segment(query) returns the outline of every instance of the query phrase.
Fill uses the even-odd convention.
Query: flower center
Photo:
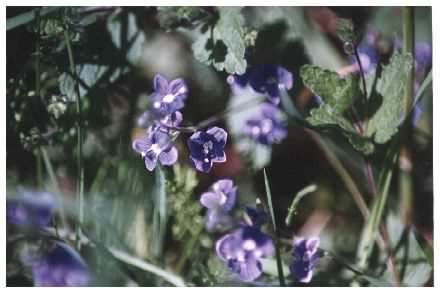
[[[168,94],[163,97],[163,102],[168,103],[172,103],[174,101],[175,97],[173,94]]]
[[[213,148],[213,144],[212,141],[207,141],[209,142],[205,142],[203,145],[203,151],[205,155],[208,155],[212,149]]]
[[[150,150],[154,152],[156,154],[160,154],[162,150],[161,149],[159,145],[157,144],[153,144],[150,148]]]
[[[160,102],[156,101],[155,103],[154,101],[153,107],[157,109],[160,108]]]
[[[273,123],[271,119],[264,119],[263,121],[262,119],[261,126],[261,131],[266,134],[272,131],[273,127]]]
[[[255,249],[256,247],[256,242],[254,240],[248,239],[243,242],[242,246],[244,250],[251,251]]]

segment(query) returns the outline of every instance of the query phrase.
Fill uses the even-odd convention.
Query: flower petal
[[[148,151],[144,157],[145,163],[146,168],[150,171],[153,171],[156,166],[158,157],[159,156],[152,151]]]
[[[210,192],[206,192],[201,195],[200,202],[203,206],[209,209],[211,209],[218,208],[221,204],[222,197],[220,193]]]
[[[151,142],[146,135],[145,137],[144,137],[140,139],[135,139],[132,144],[132,147],[137,153],[141,154],[146,153],[146,152],[151,146]]]
[[[217,127],[213,127],[209,129],[205,132],[207,133],[213,136],[214,136],[215,140],[218,142],[221,147],[224,147],[226,143],[227,139],[227,133],[224,129]]]
[[[169,89],[172,94],[176,96],[181,96],[185,100],[188,92],[188,89],[186,84],[184,80],[180,78],[173,80],[169,85]]]
[[[177,162],[178,157],[178,153],[177,149],[173,146],[168,149],[161,152],[159,156],[159,159],[162,165],[172,165]]]
[[[159,74],[156,74],[154,78],[154,90],[162,94],[166,94],[168,90],[168,81],[166,78]]]

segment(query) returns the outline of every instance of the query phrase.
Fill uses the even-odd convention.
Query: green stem
[[[279,283],[281,287],[285,287],[286,286],[284,277],[283,266],[281,256],[281,244],[279,232],[277,228],[276,223],[272,200],[271,192],[265,167],[263,170],[266,192],[270,215],[271,215],[273,229],[275,234],[275,247],[276,259],[278,275],[279,279]]]
[[[400,162],[407,162],[407,164],[401,164],[399,171],[399,192],[401,196],[401,205],[403,220],[406,226],[409,226],[412,220],[413,185],[412,183],[411,166],[412,162],[411,153],[411,146],[412,130],[410,122],[410,118],[403,126],[402,131],[402,143],[400,151]],[[403,19],[402,27],[403,33],[403,53],[411,54],[411,56],[414,56],[414,7],[403,7],[402,13]],[[409,81],[406,85],[404,92],[405,116],[410,115],[413,103],[414,60],[413,62],[413,66],[410,72]]]
[[[76,101],[76,107],[78,119],[77,120],[77,167],[78,174],[77,181],[78,214],[79,220],[76,226],[76,247],[79,251],[81,248],[81,243],[80,239],[81,235],[81,227],[83,223],[84,219],[84,176],[83,157],[83,153],[82,149],[83,141],[82,126],[83,128],[82,113],[82,109],[80,93],[79,85],[77,81],[75,81]],[[77,77],[76,72],[73,52],[70,40],[70,36],[66,25],[64,31],[64,36],[66,44],[69,59],[70,69],[72,76]]]

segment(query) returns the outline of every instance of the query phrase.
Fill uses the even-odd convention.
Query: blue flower
[[[273,256],[275,251],[273,242],[271,238],[265,234],[261,232],[259,225],[251,225],[245,224],[231,233],[224,236],[216,242],[216,252],[220,259],[225,262],[231,271],[238,274],[240,279],[244,282],[251,282],[258,278],[262,273],[262,268],[261,259]]]
[[[47,192],[33,192],[25,190],[21,190],[21,196],[17,198],[12,198],[7,200],[7,221],[10,223],[21,226],[27,226],[48,227],[52,225],[53,214],[58,205],[53,195]]]
[[[169,82],[166,78],[159,74],[154,77],[154,93],[150,97],[152,104],[152,110],[157,114],[164,116],[171,114],[183,108],[187,97],[188,91],[187,85],[183,79],[176,79]]]
[[[213,127],[205,131],[197,131],[189,138],[187,143],[190,151],[190,158],[192,162],[196,169],[202,172],[208,173],[211,169],[214,162],[226,162],[226,155],[224,149],[227,139],[227,133],[224,129],[217,127]]]
[[[415,44],[414,54],[415,56],[415,69],[417,73],[423,73],[432,63],[432,48],[430,44],[425,42],[419,42]]]
[[[235,75],[228,77],[228,81],[231,85],[235,85],[243,88],[249,84],[252,89],[257,92],[268,96],[274,104],[278,104],[280,99],[280,89],[290,90],[293,85],[293,74],[281,66],[270,64],[265,64],[257,67],[248,69],[246,73],[242,75]]]
[[[86,264],[78,253],[69,246],[60,242],[57,243],[50,251],[35,262],[32,266],[32,273],[35,286],[62,287],[69,286],[87,286],[91,280],[91,274]]]
[[[260,106],[258,113],[250,119],[246,121],[244,129],[245,134],[254,140],[262,144],[271,145],[269,144],[278,143],[282,140],[287,136],[287,127],[285,121],[281,118],[282,114],[280,110],[275,106],[269,103],[265,103]]]
[[[156,167],[158,159],[162,165],[173,165],[177,161],[178,157],[178,152],[176,148],[172,143],[172,138],[170,133],[165,129],[160,127],[152,126],[143,138],[134,140],[132,146],[135,151],[141,155],[145,162],[145,165],[148,170],[151,171]]]
[[[206,192],[201,195],[200,201],[202,205],[208,209],[207,218],[206,229],[209,231],[213,231],[219,228],[226,229],[232,227],[233,223],[232,217],[228,213],[233,207],[235,203],[236,199],[236,192],[237,188],[230,179],[223,179],[219,180],[212,185],[211,191]]]
[[[318,250],[319,244],[319,238],[315,237],[306,239],[302,238],[296,238],[293,243],[293,251],[294,261],[289,267],[291,273],[296,279],[298,281],[302,283],[309,283],[311,280],[313,275],[313,271],[319,259],[320,255]]]

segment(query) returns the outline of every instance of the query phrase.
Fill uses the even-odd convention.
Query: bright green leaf
[[[368,136],[374,136],[374,142],[381,144],[386,143],[398,130],[398,128],[402,121],[403,109],[404,105],[403,96],[405,84],[409,82],[409,76],[412,65],[412,58],[410,54],[403,54],[397,53],[392,56],[389,64],[383,67],[382,76],[377,80],[376,90],[382,97],[382,102],[379,108],[370,120],[368,131]]]
[[[240,12],[241,8],[237,7],[219,7],[220,16],[218,21],[196,40],[192,46],[195,58],[201,62],[209,65],[213,65],[218,71],[225,71],[232,74],[245,74],[247,63],[244,57],[246,47],[245,42],[244,19]]]
[[[353,76],[349,76],[345,78],[340,77],[336,72],[324,69],[318,66],[310,65],[303,65],[300,70],[300,75],[305,85],[316,95],[320,96],[332,111],[338,113],[344,112],[352,103],[354,98],[360,95],[357,77]]]

